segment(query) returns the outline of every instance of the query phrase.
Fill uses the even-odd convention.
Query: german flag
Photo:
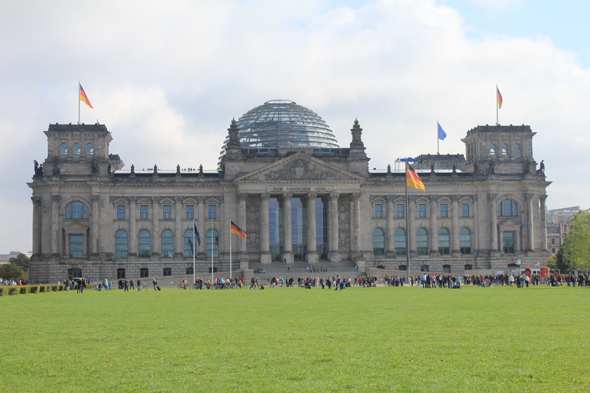
[[[501,109],[503,101],[501,93],[500,94],[499,90],[497,86],[497,98],[498,108]]]
[[[79,84],[80,101],[84,102],[85,103],[91,108],[93,108],[81,84]]]
[[[418,175],[409,163],[408,162],[406,170],[407,186],[412,188],[421,189],[425,192],[425,187]]]
[[[230,221],[231,225],[231,229],[230,232],[238,235],[246,239],[247,235],[247,233],[242,230],[232,221]]]

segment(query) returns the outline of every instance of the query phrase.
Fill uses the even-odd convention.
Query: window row
[[[505,156],[509,155],[509,149],[507,144],[503,144],[501,148],[501,152],[499,153],[503,156]],[[513,147],[513,154],[514,156],[518,156],[521,154],[521,150],[519,144],[515,144]],[[495,144],[491,144],[490,147],[490,154],[491,156],[495,156],[497,155],[496,146]]]
[[[419,255],[427,255],[429,251],[428,248],[428,231],[424,228],[419,228],[416,232],[416,250]],[[440,228],[438,232],[438,252],[442,255],[446,255],[450,254],[450,231],[446,228]],[[384,231],[380,228],[376,228],[373,232],[373,251],[374,255],[385,255],[385,236]],[[402,228],[397,228],[394,233],[394,241],[395,253],[399,255],[406,255],[406,231]],[[471,231],[465,227],[460,230],[459,236],[461,254],[472,254]]]
[[[396,208],[395,217],[400,218],[405,218],[406,213],[405,210],[405,204],[396,204]],[[439,204],[439,216],[443,218],[449,217],[449,209],[448,204]],[[383,204],[374,204],[374,218],[383,218]],[[461,208],[460,217],[470,217],[470,205],[467,203],[461,204]],[[418,204],[418,217],[423,218],[427,217],[427,213],[426,204]]]
[[[152,238],[151,233],[147,230],[141,230],[138,235],[137,243],[138,247],[138,257],[147,258],[152,256]],[[124,230],[118,230],[115,235],[115,258],[127,258],[129,247],[128,233]],[[161,257],[173,258],[174,254],[174,233],[167,229],[162,232],[160,240],[161,250]],[[217,231],[213,229],[208,231],[206,235],[207,256],[219,257],[219,236]],[[185,231],[183,236],[184,242],[183,253],[184,257],[192,257],[196,251],[195,244],[194,233],[192,229]]]
[[[172,205],[162,205],[162,219],[172,219]],[[127,209],[125,205],[117,205],[117,219],[122,220],[126,219],[127,215],[126,211]],[[186,219],[195,219],[194,210],[194,205],[186,205],[184,215]],[[149,205],[140,205],[140,219],[149,219]],[[208,205],[208,219],[217,219],[217,205]]]
[[[66,143],[62,143],[60,146],[60,155],[64,156],[68,156],[69,150],[68,146]],[[74,143],[73,148],[73,155],[81,155],[81,150],[82,152],[81,145],[78,143]],[[94,147],[92,143],[88,143],[86,146],[86,155],[90,156],[94,155]]]

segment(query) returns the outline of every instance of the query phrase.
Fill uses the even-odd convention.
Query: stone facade
[[[533,133],[529,126],[480,126],[469,131],[463,141],[466,145],[465,160],[462,155],[453,156],[453,170],[419,172],[427,192],[410,188],[408,204],[405,195],[405,173],[370,173],[360,124],[355,120],[349,149],[281,148],[262,154],[241,148],[235,121],[229,127],[226,151],[218,173],[191,172],[159,173],[157,167],[150,173],[122,172],[123,163],[118,155],[109,154],[110,133],[104,125],[50,125],[47,131],[48,156],[40,167],[35,163],[35,176],[29,185],[33,191],[33,251],[30,274],[33,282],[54,282],[72,274],[82,274],[93,282],[105,278],[115,279],[121,271],[128,277],[192,274],[192,230],[194,221],[201,235],[201,245],[196,248],[197,274],[203,276],[210,272],[212,253],[215,269],[220,272],[229,271],[231,241],[233,271],[249,271],[251,263],[284,263],[329,261],[334,267],[355,265],[362,271],[378,267],[403,270],[407,268],[404,242],[398,229],[406,230],[406,213],[410,218],[409,235],[410,271],[415,274],[421,271],[463,273],[471,269],[491,269],[504,272],[519,259],[523,267],[544,264],[548,258],[545,207],[547,181],[542,163],[538,170],[532,154]],[[247,240],[230,234],[230,219],[248,234]]]

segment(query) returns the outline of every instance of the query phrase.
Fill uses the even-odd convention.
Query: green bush
[[[51,291],[56,292],[58,291],[58,286],[56,285],[52,285],[51,287]]]
[[[13,287],[9,287],[8,286],[9,290],[8,294],[11,295],[18,295],[20,292],[20,287],[14,286]]]
[[[0,296],[7,296],[8,294],[8,289],[9,287],[3,285],[1,286],[0,287]]]
[[[19,293],[22,294],[27,294],[28,292],[28,287],[26,286],[21,286],[23,287],[19,287]]]
[[[39,286],[37,285],[32,285],[28,288],[30,288],[29,293],[38,293],[39,291]]]
[[[59,285],[59,289],[57,290],[61,291],[64,291],[65,289],[65,285],[61,284],[63,285]]]
[[[45,292],[46,287],[44,286],[46,285],[39,285],[39,292],[41,293]]]

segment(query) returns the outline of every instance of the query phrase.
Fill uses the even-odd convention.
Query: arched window
[[[115,258],[127,258],[128,248],[128,233],[124,230],[117,230],[115,237]]]
[[[81,153],[81,147],[79,143],[75,143],[73,147],[73,154],[76,155],[80,155]]]
[[[501,152],[502,156],[504,156],[508,154],[508,148],[506,144],[504,144],[503,143]]]
[[[88,143],[86,147],[86,155],[94,155],[94,148],[92,143]]]
[[[438,245],[439,253],[442,255],[446,255],[450,254],[450,243],[449,230],[445,228],[440,228],[438,232]]]
[[[496,148],[495,144],[491,144],[490,149],[490,155],[492,156],[496,155]]]
[[[173,251],[174,253],[173,246],[174,238],[171,230],[166,229],[162,232],[161,239],[161,256],[164,257],[169,257],[169,258],[173,257]]]
[[[196,249],[194,244],[198,244],[193,237],[193,231],[194,230],[190,229],[184,232],[184,256],[187,257],[192,257],[194,251],[196,254]]]
[[[406,253],[406,234],[405,230],[401,228],[397,228],[394,233],[395,239],[395,253],[401,255],[405,255]]]
[[[503,217],[519,216],[518,215],[518,206],[514,201],[510,200],[507,200],[509,199],[501,201],[498,205],[498,216]]]
[[[471,233],[469,229],[465,227],[460,230],[460,250],[461,254],[471,254]]]
[[[147,230],[142,230],[139,232],[138,239],[138,256],[146,258],[151,256],[151,235],[149,231]]]
[[[62,143],[60,146],[60,155],[68,155],[68,147],[66,143]]]
[[[417,253],[420,255],[424,255],[428,254],[428,234],[425,228],[419,228],[416,233]]]
[[[373,232],[373,251],[374,255],[384,255],[384,233],[382,229],[378,228],[376,228]]]
[[[66,206],[65,218],[68,219],[87,219],[88,217],[87,209],[86,205],[80,202],[72,202]]]
[[[514,155],[517,156],[521,154],[520,148],[519,144],[515,144],[514,147]]]
[[[218,233],[216,230],[212,229],[207,232],[207,256],[209,257],[213,256],[214,257],[218,257],[219,255],[219,240]]]

